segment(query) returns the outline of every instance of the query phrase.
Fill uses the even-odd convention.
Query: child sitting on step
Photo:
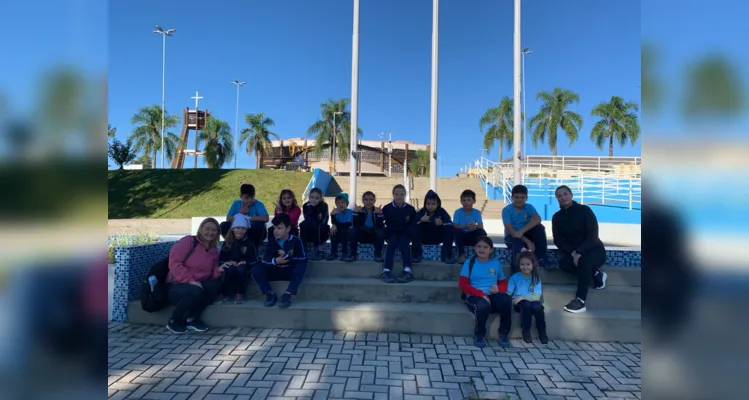
[[[237,214],[243,214],[249,218],[250,226],[250,231],[248,234],[255,245],[258,246],[267,236],[265,225],[269,220],[269,216],[264,204],[255,198],[256,192],[255,187],[250,184],[242,184],[240,187],[240,199],[233,202],[230,207],[227,213],[226,221],[220,224],[221,237],[226,238],[228,232],[234,219]]]
[[[415,260],[421,260],[423,251],[422,244],[437,245],[442,244],[441,255],[441,261],[448,264],[454,264],[456,261],[453,255],[453,246],[454,230],[452,221],[449,214],[441,205],[441,200],[439,196],[436,192],[429,190],[425,196],[424,207],[416,213],[416,225],[414,231],[415,234],[412,245],[412,253]]]
[[[502,266],[498,259],[493,256],[493,241],[486,236],[478,237],[474,249],[476,254],[465,262],[460,272],[459,287],[464,294],[464,300],[469,311],[474,314],[475,320],[474,334],[475,338],[474,344],[478,347],[485,347],[486,326],[490,313],[500,313],[499,338],[499,344],[504,347],[509,346],[509,336],[511,329],[511,306],[512,302],[510,296],[506,293],[507,285]]]
[[[353,226],[350,233],[351,255],[346,261],[351,262],[356,261],[358,253],[358,245],[361,243],[369,243],[374,245],[374,262],[380,263],[384,261],[382,257],[382,251],[384,243],[384,216],[380,207],[375,207],[376,198],[374,192],[368,191],[363,194],[362,198],[363,206],[357,206],[354,212]]]
[[[310,259],[314,261],[324,260],[325,256],[324,245],[329,238],[330,232],[328,206],[324,201],[321,189],[317,188],[312,188],[309,194],[309,200],[303,206],[303,210],[304,219],[300,225],[301,237],[304,243],[312,244],[313,250]]]
[[[536,256],[525,248],[517,257],[517,263],[520,271],[512,275],[509,281],[507,292],[512,295],[512,299],[515,310],[521,314],[522,339],[527,343],[532,343],[530,330],[532,317],[536,318],[536,326],[541,344],[548,344],[548,337],[546,331],[544,308],[541,301],[542,291],[542,287],[541,280],[538,274],[539,265]]]
[[[411,270],[412,263],[416,262],[417,260],[412,261],[410,243],[413,238],[413,230],[416,220],[416,212],[413,206],[405,202],[406,190],[404,185],[399,184],[394,186],[392,191],[393,195],[393,201],[383,207],[383,212],[385,223],[385,236],[388,244],[381,279],[387,283],[392,283],[396,282],[403,283],[411,282],[413,278]],[[400,250],[403,264],[403,271],[400,277],[393,279],[391,272],[394,262],[394,258],[396,249]]]
[[[464,190],[460,196],[461,207],[454,212],[453,221],[455,244],[458,251],[458,263],[465,263],[465,247],[476,245],[478,237],[487,236],[486,232],[483,228],[483,223],[481,211],[473,208],[476,201],[476,194],[471,190]]]
[[[222,292],[218,302],[228,301],[232,297],[235,304],[242,304],[245,300],[246,285],[249,272],[253,265],[257,263],[258,259],[255,245],[250,239],[249,234],[249,218],[239,213],[234,219],[231,228],[221,249],[219,256],[219,264],[224,270],[222,288]]]
[[[326,259],[330,261],[334,260],[338,258],[338,249],[341,244],[340,257],[341,262],[347,260],[349,256],[349,236],[350,230],[353,225],[353,211],[347,208],[349,204],[347,193],[341,193],[335,197],[335,202],[336,208],[333,209],[330,214],[332,225],[330,229],[331,241],[331,247]]]
[[[293,191],[289,189],[283,189],[280,193],[278,202],[274,203],[275,210],[274,211],[274,216],[283,213],[289,215],[291,223],[291,229],[290,233],[295,236],[299,236],[298,222],[302,213],[301,209],[298,205]],[[271,226],[268,230],[268,237],[273,238],[273,227]]]

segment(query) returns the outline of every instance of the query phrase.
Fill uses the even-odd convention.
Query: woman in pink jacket
[[[207,327],[199,318],[206,307],[214,302],[220,291],[222,283],[221,278],[225,266],[218,266],[219,223],[213,218],[206,218],[200,225],[196,236],[186,236],[179,240],[171,249],[169,255],[169,275],[168,280],[171,284],[169,291],[169,301],[176,307],[167,325],[168,329],[174,333],[184,333],[188,329],[195,331],[207,331]]]

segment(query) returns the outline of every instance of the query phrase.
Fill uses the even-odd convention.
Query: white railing
[[[571,188],[577,201],[583,204],[604,204],[632,209],[641,207],[641,161],[640,157],[566,157],[562,165],[562,157],[545,157],[546,161],[553,161],[549,163],[540,163],[544,157],[538,156],[524,168],[521,175],[522,183],[529,188],[529,197],[553,197],[557,186],[566,185]],[[485,158],[474,161],[472,169],[467,167],[466,171],[482,179],[488,196],[489,188],[500,188],[504,202],[511,202],[511,189],[514,185],[513,168],[512,163],[496,163]]]

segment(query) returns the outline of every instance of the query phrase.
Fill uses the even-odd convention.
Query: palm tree
[[[256,169],[259,169],[260,155],[272,151],[271,138],[280,139],[276,133],[270,131],[269,128],[275,125],[274,121],[263,113],[256,114],[245,114],[245,120],[249,127],[242,130],[240,134],[240,144],[247,142],[246,147],[246,151],[248,155],[255,154],[256,162]]]
[[[308,128],[307,133],[308,136],[315,136],[315,144],[314,153],[316,157],[320,157],[323,151],[324,146],[334,141],[337,149],[335,155],[331,155],[331,160],[335,157],[341,160],[347,160],[350,152],[350,133],[351,129],[350,112],[346,109],[350,102],[348,99],[342,99],[336,100],[330,99],[320,105],[321,113],[321,118]],[[363,132],[359,127],[357,130],[357,136],[361,136]]]
[[[579,95],[569,90],[559,88],[555,88],[552,92],[542,91],[537,94],[536,99],[543,102],[538,113],[530,121],[530,128],[532,131],[532,142],[534,146],[540,141],[546,141],[550,148],[554,157],[557,153],[557,141],[558,137],[557,132],[560,128],[565,132],[570,142],[570,145],[578,139],[578,131],[582,128],[583,120],[581,115],[567,109],[572,103],[579,103]]]
[[[745,97],[742,90],[744,84],[740,70],[731,60],[721,56],[709,56],[695,62],[689,67],[686,82],[686,94],[683,98],[681,106],[683,114],[688,119],[693,120],[701,118],[735,117],[745,110]]]
[[[513,100],[506,96],[501,99],[498,106],[487,110],[484,115],[480,118],[479,124],[479,128],[482,132],[486,126],[488,126],[483,141],[483,148],[489,151],[492,149],[495,140],[498,141],[499,155],[499,162],[503,162],[503,148],[511,148],[513,141],[513,129],[514,125],[513,104]]]
[[[220,120],[212,116],[208,116],[204,126],[199,135],[198,139],[205,142],[204,153],[204,159],[208,167],[214,169],[220,169],[226,162],[232,158],[234,153],[233,142],[233,138],[230,126],[227,122]]]
[[[111,124],[108,124],[108,138],[114,138],[116,133],[117,129],[116,127],[112,127]]]
[[[609,142],[609,157],[613,157],[613,147],[615,139],[623,147],[629,139],[633,146],[638,139],[640,134],[640,127],[637,118],[638,105],[633,102],[626,102],[620,97],[616,96],[612,96],[610,102],[602,102],[593,109],[591,115],[602,118],[593,126],[590,137],[595,144],[601,151],[607,138]]]
[[[162,113],[161,106],[156,105],[142,107],[131,119],[131,123],[137,126],[129,137],[133,140],[135,152],[140,153],[152,154],[152,167],[155,168],[157,153],[161,146],[161,135]],[[176,135],[170,132],[165,132],[164,137],[164,149],[166,158],[173,158],[178,148],[181,144],[181,139]],[[164,119],[164,130],[174,127],[178,124],[179,118],[175,115],[169,115],[167,112]]]
[[[429,152],[425,150],[416,150],[416,159],[412,160],[409,160],[408,167],[409,172],[416,176],[424,176],[428,174],[430,166],[430,159]]]

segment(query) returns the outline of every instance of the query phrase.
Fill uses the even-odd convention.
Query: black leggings
[[[578,282],[576,297],[584,301],[586,300],[589,288],[593,277],[598,269],[604,265],[606,261],[606,251],[604,247],[596,247],[583,254],[578,261],[578,265],[576,267],[573,259],[570,254],[563,254],[559,261],[559,267],[564,271],[577,276]]]

